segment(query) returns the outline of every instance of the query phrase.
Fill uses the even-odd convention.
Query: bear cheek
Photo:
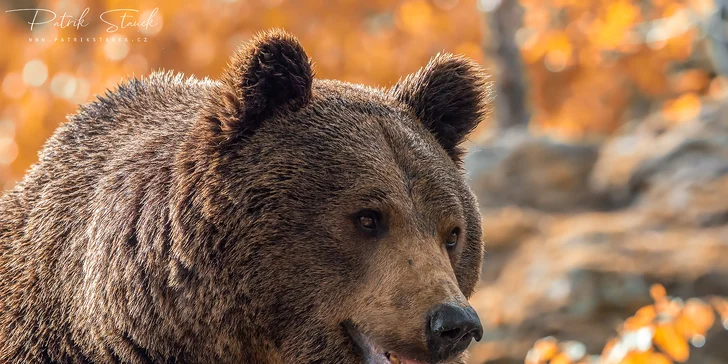
[[[353,320],[379,341],[382,345],[387,344],[390,350],[402,345],[407,350],[425,350],[426,344],[425,330],[428,314],[433,307],[445,302],[463,302],[465,298],[461,292],[449,261],[449,257],[438,249],[438,243],[431,241],[413,242],[421,246],[417,249],[398,249],[386,247],[402,247],[407,245],[399,241],[382,241],[378,252],[371,260],[366,282],[361,288],[361,300],[355,303],[352,311],[355,315]],[[433,247],[428,249],[422,247]]]
[[[468,238],[463,249],[460,253],[454,266],[458,284],[463,294],[469,299],[478,283],[484,262],[484,253],[485,253],[479,221],[476,229],[475,227],[472,232],[468,234]]]

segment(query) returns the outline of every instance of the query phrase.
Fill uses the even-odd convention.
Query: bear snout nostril
[[[460,328],[451,329],[451,330],[444,331],[439,335],[447,340],[456,340],[461,337],[462,330]]]
[[[477,314],[471,306],[464,307],[450,303],[446,303],[437,306],[432,310],[428,320],[428,345],[430,350],[437,360],[442,360],[465,350],[473,338],[478,342],[482,337],[483,332],[481,324]]]

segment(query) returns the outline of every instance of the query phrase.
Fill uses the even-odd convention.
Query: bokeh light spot
[[[17,158],[18,154],[18,147],[13,138],[6,136],[0,136],[0,165],[8,165],[12,163]]]
[[[23,69],[22,76],[23,80],[27,85],[34,86],[41,86],[46,80],[48,76],[48,69],[46,65],[43,61],[36,59],[26,62]]]
[[[152,36],[158,34],[162,30],[163,26],[163,17],[158,12],[151,17],[153,26],[140,27],[140,31],[143,35],[148,36]],[[143,11],[139,17],[140,21],[147,21],[153,13],[154,9],[149,9],[144,11]]]
[[[691,339],[691,343],[694,347],[699,348],[703,347],[705,344],[706,340],[705,336],[699,334],[695,334]]]
[[[107,42],[104,46],[104,53],[109,60],[114,61],[118,61],[124,59],[128,55],[129,51],[129,47],[127,43],[123,42]]]
[[[75,78],[71,75],[67,73],[62,72],[55,75],[51,81],[51,91],[55,96],[67,99],[71,99],[75,93],[77,83]]]
[[[2,85],[2,91],[9,97],[13,99],[18,99],[23,96],[27,88],[26,84],[23,81],[23,79],[20,74],[16,72],[12,72],[7,74],[3,80]]]
[[[477,6],[480,11],[485,12],[491,12],[495,10],[501,4],[502,0],[478,0],[477,2]]]

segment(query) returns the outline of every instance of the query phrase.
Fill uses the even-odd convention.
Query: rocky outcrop
[[[600,145],[571,145],[525,136],[512,143],[492,141],[475,148],[466,161],[473,189],[479,196],[483,212],[484,239],[487,251],[481,286],[472,301],[485,325],[485,339],[471,348],[471,363],[522,363],[528,350],[538,338],[551,335],[563,340],[580,340],[591,353],[599,353],[609,337],[614,336],[621,322],[650,301],[649,288],[654,282],[663,284],[670,295],[688,298],[715,294],[728,295],[728,108],[724,105],[707,105],[700,120],[676,125],[668,125],[655,116],[623,131]],[[691,362],[728,362],[728,348],[715,343],[728,341],[728,331],[718,330],[707,338],[706,346],[691,353]]]

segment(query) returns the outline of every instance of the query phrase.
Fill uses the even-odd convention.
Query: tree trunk
[[[715,14],[708,21],[707,31],[710,57],[716,72],[724,77],[728,76],[728,43],[725,36],[725,22],[728,15],[728,0],[714,0],[716,10]]]
[[[497,61],[498,75],[496,82],[496,91],[495,108],[497,122],[500,129],[508,129],[516,127],[525,128],[528,123],[530,116],[527,109],[525,77],[519,48],[516,42],[515,36],[516,32],[522,25],[522,9],[516,0],[489,0],[496,5],[494,9],[485,12],[485,18],[490,34],[490,44],[485,45],[485,51],[487,56]]]

